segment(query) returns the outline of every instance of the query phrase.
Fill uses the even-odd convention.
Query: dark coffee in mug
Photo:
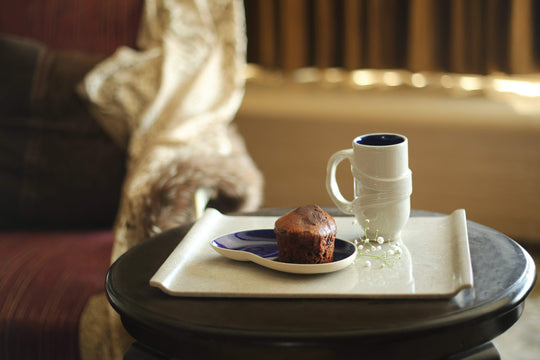
[[[404,142],[406,140],[403,136],[395,134],[370,134],[372,135],[367,135],[359,137],[355,140],[357,144],[369,146],[387,146],[399,144]]]

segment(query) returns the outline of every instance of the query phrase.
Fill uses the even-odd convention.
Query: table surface
[[[408,357],[417,359],[443,357],[465,352],[490,341],[517,321],[523,309],[523,302],[532,289],[536,278],[534,262],[524,249],[508,237],[488,227],[469,221],[467,223],[475,288],[463,292],[451,299],[312,299],[211,298],[173,297],[149,285],[149,280],[189,230],[190,226],[174,228],[151,238],[130,250],[112,265],[107,275],[106,288],[110,303],[120,315],[126,329],[141,343],[172,356],[183,355],[187,350],[193,357],[222,356],[226,352],[237,358],[247,357],[272,358],[284,351],[297,359],[310,357],[315,354],[322,358],[346,355],[353,351],[378,357],[391,356]],[[267,216],[280,216],[289,209],[266,209],[255,214]],[[433,213],[413,211],[411,216],[438,216]],[[335,216],[343,215],[335,209],[325,209]]]

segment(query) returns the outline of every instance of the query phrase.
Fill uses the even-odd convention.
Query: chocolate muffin
[[[307,205],[295,209],[278,218],[275,224],[274,231],[276,235],[279,252],[279,261],[290,263],[310,264],[327,263],[333,261],[334,245],[337,230],[335,220],[317,205]]]

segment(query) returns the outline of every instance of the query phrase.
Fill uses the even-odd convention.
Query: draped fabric
[[[257,0],[245,2],[247,17],[247,29],[250,42],[248,50],[248,61],[272,69],[292,70],[304,67],[338,67],[350,70],[365,68],[378,69],[403,69],[411,71],[435,71],[456,73],[489,74],[497,72],[511,74],[524,74],[538,71],[540,56],[540,3],[532,0],[480,0],[476,1],[460,0],[410,0],[406,1],[384,0]]]
[[[116,241],[113,253],[113,259],[154,232],[162,231],[164,224],[171,225],[169,219],[177,218],[176,225],[193,219],[186,210],[196,188],[215,188],[220,198],[235,199],[235,210],[255,209],[259,205],[262,179],[237,136],[230,132],[230,125],[242,100],[244,91],[245,39],[243,6],[240,0],[220,0],[206,1],[178,0],[170,1],[146,0],[137,40],[138,50],[122,47],[91,70],[80,84],[79,92],[90,104],[91,110],[103,127],[117,143],[128,151],[128,167],[115,228]]]

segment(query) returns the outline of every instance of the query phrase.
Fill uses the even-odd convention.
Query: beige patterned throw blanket
[[[146,0],[138,40],[138,49],[121,48],[87,74],[79,89],[80,94],[89,101],[93,113],[116,142],[128,150],[128,168],[115,229],[115,243],[112,260],[153,233],[193,220],[193,195],[198,188],[213,189],[215,196],[212,204],[221,211],[257,209],[261,201],[262,177],[247,153],[242,140],[230,124],[240,105],[243,95],[246,40],[242,2],[233,0],[174,0],[168,1]],[[129,339],[123,333],[117,317],[109,307],[103,296],[90,301],[81,323],[81,355],[83,359],[95,359],[120,358]]]

